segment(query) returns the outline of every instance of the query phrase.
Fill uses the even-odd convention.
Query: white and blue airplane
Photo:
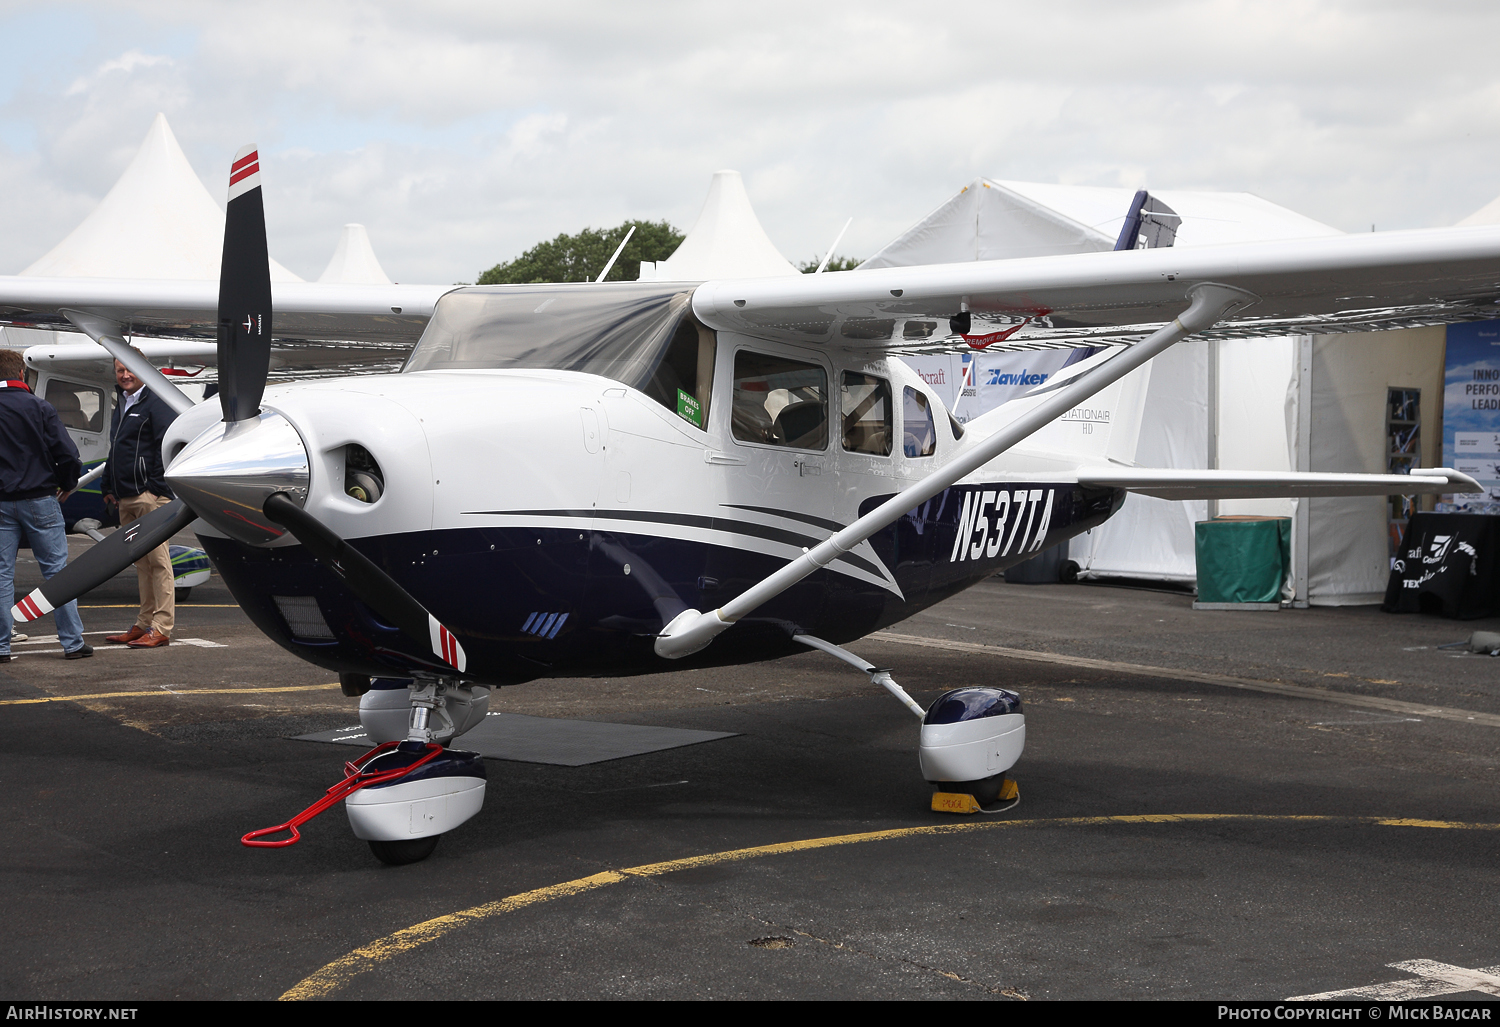
[[[761,661],[816,648],[863,669],[921,718],[919,766],[941,793],[995,802],[1025,742],[1020,697],[999,688],[955,689],[923,710],[889,675],[842,648],[1106,520],[1132,492],[1172,499],[1470,492],[1478,484],[1452,469],[1424,469],[1410,476],[1147,469],[1129,464],[1145,392],[1137,367],[1187,337],[1281,335],[1495,318],[1500,300],[1500,228],[1478,227],[1197,248],[1155,249],[760,279],[482,287],[270,285],[256,151],[245,148],[231,170],[222,273],[218,283],[0,278],[0,320],[82,330],[181,410],[163,453],[178,500],[112,536],[17,604],[13,614],[29,620],[84,592],[190,524],[236,599],[264,632],[288,650],[341,676],[378,748],[350,768],[345,786],[279,830],[246,836],[249,844],[289,844],[305,817],[342,798],[355,831],[387,863],[418,860],[483,803],[483,762],[448,744],[482,720],[490,689],[544,677],[618,676]],[[1103,345],[1022,398],[960,426],[900,355],[973,344],[1012,348]],[[417,342],[401,373],[265,387],[271,339]],[[220,404],[194,405],[123,341],[128,333],[217,338]],[[371,678],[409,680],[407,689],[369,689]]]

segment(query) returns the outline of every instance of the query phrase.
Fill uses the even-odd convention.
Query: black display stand
[[[1395,559],[1382,610],[1395,613],[1432,613],[1465,621],[1500,614],[1500,515],[1416,513],[1411,516]]]

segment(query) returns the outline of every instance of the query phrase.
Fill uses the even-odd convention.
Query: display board
[[[910,366],[939,397],[960,423],[964,423],[1038,387],[1063,368],[1079,362],[1098,352],[1098,348],[1082,348],[1018,352],[946,354],[926,356],[907,356],[900,358]]]
[[[1445,496],[1437,508],[1440,512],[1500,514],[1500,320],[1449,325],[1446,334],[1445,379],[1443,415],[1443,464],[1475,477],[1484,487],[1486,494]]]

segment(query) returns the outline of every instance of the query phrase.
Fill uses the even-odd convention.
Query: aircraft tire
[[[434,835],[422,838],[392,841],[384,841],[370,840],[368,844],[376,858],[388,865],[397,866],[410,864],[424,860],[435,850],[441,835]]]
[[[174,597],[176,602],[186,602],[190,595],[192,589],[190,585],[189,587],[179,587],[174,589]]]

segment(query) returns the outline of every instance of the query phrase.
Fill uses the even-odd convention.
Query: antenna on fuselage
[[[834,253],[836,248],[843,237],[848,228],[852,223],[852,217],[850,217],[838,234],[828,249],[814,273],[816,274],[824,272]]]
[[[619,257],[638,226],[632,225],[625,237],[619,245],[599,275],[596,279],[596,283],[604,281],[606,276],[612,268]]]

